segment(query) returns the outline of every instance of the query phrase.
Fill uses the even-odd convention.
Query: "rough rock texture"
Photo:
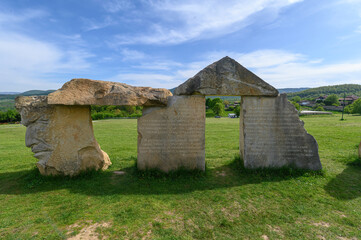
[[[48,104],[73,105],[119,105],[142,106],[165,106],[167,103],[167,97],[173,95],[168,89],[156,89],[148,87],[135,87],[122,83],[102,81],[86,79],[74,79],[62,85],[62,88],[48,95]]]
[[[297,110],[294,107],[287,99],[285,93],[277,97],[242,97],[241,102],[240,127],[240,154],[243,159],[246,168],[267,168],[271,167],[276,168],[286,166],[303,169],[318,170],[322,168],[318,153],[318,144],[312,135],[308,134],[304,128],[304,123],[299,119]]]
[[[205,100],[204,96],[174,96],[168,98],[168,106],[161,108],[148,108],[143,110],[143,116],[138,119],[138,156],[137,165],[139,170],[154,169],[158,169],[162,171],[167,172],[181,168],[188,169],[194,169],[205,170]]]
[[[192,95],[196,94],[224,96],[228,95],[235,96],[277,96],[278,92],[275,88],[268,84],[234,60],[228,57],[225,57],[220,60],[208,66],[191,78],[179,86],[174,91],[174,95]]]
[[[36,97],[18,97],[16,100],[16,107],[19,111],[22,119],[21,123],[27,127],[25,143],[27,147],[31,147],[33,154],[39,160],[37,166],[42,175],[68,175],[72,176],[88,169],[106,169],[111,163],[107,154],[101,150],[99,145],[95,139],[93,132],[89,106],[60,106],[48,105],[47,100],[47,96],[40,96]]]

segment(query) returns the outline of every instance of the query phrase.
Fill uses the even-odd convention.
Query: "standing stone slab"
[[[31,147],[34,156],[39,160],[37,166],[41,174],[46,175],[67,175],[72,176],[89,169],[106,169],[111,163],[107,154],[101,150],[94,136],[89,106],[70,106],[48,105],[47,100],[47,96],[40,96],[38,97],[18,97],[16,100],[16,106],[20,113],[22,118],[21,123],[27,127],[25,143],[27,147]]]
[[[303,121],[299,120],[298,113],[292,104],[287,99],[285,93],[277,97],[242,97],[241,102],[240,127],[240,155],[243,157],[245,168],[277,168],[286,166],[303,169],[318,170],[322,169],[318,153],[318,145],[314,137],[306,132]]]
[[[167,172],[181,168],[193,170],[194,169],[205,170],[205,96],[174,96],[168,98],[168,106],[163,108],[147,108],[143,110],[143,116],[138,119],[138,156],[137,165],[139,170],[154,169],[158,169],[162,171]]]

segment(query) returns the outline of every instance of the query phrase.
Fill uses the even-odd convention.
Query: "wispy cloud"
[[[108,0],[106,1],[102,1],[102,5],[105,10],[112,13],[116,13],[115,12],[127,10],[134,7],[133,2],[129,0]]]
[[[128,49],[129,48],[125,48],[120,51],[122,56],[123,61],[127,61],[138,60],[144,59],[148,56],[146,54],[140,51]]]
[[[0,23],[5,24],[15,24],[19,23],[33,19],[37,18],[41,18],[49,15],[48,14],[48,13],[42,10],[36,9],[28,9],[22,11],[17,14],[13,14],[4,12],[0,12]]]
[[[116,22],[112,17],[108,16],[107,16],[101,21],[85,18],[82,18],[82,19],[84,23],[84,29],[85,31],[89,31],[101,29],[112,25],[117,24],[117,20]]]
[[[302,0],[257,0],[253,1],[239,0],[231,0],[226,2],[215,0],[206,0],[194,1],[188,0],[176,2],[165,0],[144,1],[148,6],[149,11],[153,12],[153,16],[158,16],[155,22],[153,17],[149,24],[149,28],[145,34],[137,35],[117,35],[117,41],[121,44],[176,44],[196,39],[204,39],[219,36],[237,31],[251,23],[249,19],[251,16],[262,11],[266,14],[268,10],[273,15],[283,8]]]

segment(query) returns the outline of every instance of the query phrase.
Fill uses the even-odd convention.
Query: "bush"
[[[214,117],[215,116],[214,112],[210,109],[209,108],[206,112],[206,117]]]
[[[238,118],[240,115],[240,106],[236,106],[234,110],[234,112]]]
[[[11,109],[5,112],[1,112],[0,110],[0,122],[2,123],[9,122],[7,123],[21,121],[21,117],[17,110],[13,109]]]
[[[344,113],[351,114],[353,111],[353,104],[349,104],[351,105],[347,105],[344,109]]]
[[[316,107],[314,110],[317,111],[324,111],[324,108],[321,106]]]
[[[352,113],[357,114],[361,114],[361,98],[359,99],[357,99],[352,105]]]

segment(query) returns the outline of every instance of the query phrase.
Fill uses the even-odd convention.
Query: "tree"
[[[219,102],[215,104],[212,109],[214,113],[218,116],[222,115],[222,114],[224,111],[224,107],[223,103]]]
[[[223,103],[225,106],[230,104],[228,100],[224,100]]]
[[[206,107],[207,105],[210,109],[212,104],[212,99],[211,98],[207,98],[206,101]]]
[[[361,98],[357,99],[352,105],[352,113],[357,114],[361,114]]]
[[[339,97],[335,94],[332,94],[328,96],[324,101],[325,105],[331,106],[332,105],[338,106],[340,105],[339,101]]]
[[[223,105],[223,101],[219,98],[214,98],[211,102],[210,106],[209,107],[213,109],[214,106],[218,103],[222,103]]]
[[[239,105],[235,107],[234,112],[238,118],[240,115],[240,106]]]
[[[301,101],[301,97],[297,96],[296,96],[292,98],[292,101],[296,103],[300,101]]]

